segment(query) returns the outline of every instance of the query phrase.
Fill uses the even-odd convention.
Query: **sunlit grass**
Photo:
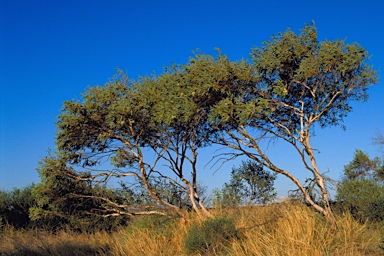
[[[214,247],[221,250],[212,250],[209,255],[309,255],[313,256],[322,255],[384,255],[384,250],[380,249],[383,237],[382,226],[378,225],[374,228],[367,224],[362,224],[356,221],[348,214],[337,216],[338,229],[333,233],[321,216],[303,204],[284,203],[263,207],[245,207],[212,211],[215,216],[227,216],[235,219],[239,237],[224,245]],[[95,234],[79,234],[69,231],[61,231],[55,234],[41,231],[18,231],[8,227],[0,235],[0,254],[5,255],[184,255],[184,237],[193,223],[200,223],[204,221],[191,214],[186,222],[177,219],[148,221],[144,218],[134,222],[128,227],[123,227],[117,232],[110,234],[103,232],[99,232]]]
[[[65,256],[68,255],[110,255],[111,250],[108,247],[108,242],[111,238],[106,232],[99,232],[95,234],[80,234],[69,231],[60,231],[54,234],[50,232],[40,231],[18,231],[8,226],[1,234],[0,239],[0,255],[61,255]]]

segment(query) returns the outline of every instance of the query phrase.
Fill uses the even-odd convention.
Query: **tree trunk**
[[[325,207],[323,214],[324,217],[330,226],[333,233],[334,232],[337,230],[337,226],[336,219],[332,210],[330,206],[328,205],[329,206]]]

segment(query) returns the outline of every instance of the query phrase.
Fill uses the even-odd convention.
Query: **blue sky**
[[[39,160],[47,154],[49,148],[54,150],[55,122],[64,100],[80,99],[80,94],[89,86],[103,84],[116,73],[115,68],[120,68],[132,78],[153,73],[161,74],[164,67],[176,63],[185,63],[196,48],[206,53],[214,54],[214,47],[218,47],[233,60],[247,59],[251,47],[259,46],[273,34],[284,31],[289,27],[296,32],[306,24],[314,20],[318,29],[319,40],[345,39],[347,43],[358,42],[372,55],[371,62],[380,73],[384,65],[383,43],[384,37],[384,2],[379,0],[371,1],[341,0],[309,1],[264,0],[260,1],[205,1],[201,0],[175,1],[141,1],[95,0],[91,1],[13,0],[0,0],[0,190],[26,186],[40,181],[36,170]],[[377,128],[384,132],[383,107],[384,88],[380,84],[371,86],[369,102],[353,104],[355,110],[344,120],[347,127],[345,132],[336,127],[317,131],[313,143],[321,152],[318,156],[318,162],[323,171],[329,170],[331,178],[340,179],[344,165],[352,159],[354,150],[359,148],[373,156],[380,154],[370,140]],[[274,158],[282,165],[294,173],[302,170],[293,160],[296,156],[277,142],[274,146]],[[208,187],[219,187],[228,177],[232,164],[214,175],[212,171],[205,167],[200,178]],[[280,192],[294,187],[282,179],[276,184]]]

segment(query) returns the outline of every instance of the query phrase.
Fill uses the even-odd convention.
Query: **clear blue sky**
[[[320,40],[345,39],[348,43],[358,42],[372,54],[371,63],[379,70],[383,70],[384,62],[383,46],[384,36],[384,2],[380,0],[364,1],[351,0],[299,1],[276,0],[248,1],[205,1],[201,0],[169,1],[68,0],[64,1],[40,0],[0,0],[0,189],[10,189],[40,182],[36,170],[39,160],[47,154],[48,147],[54,150],[55,122],[63,102],[76,98],[90,85],[103,84],[116,73],[114,68],[120,68],[133,78],[155,72],[160,75],[164,67],[174,63],[186,63],[193,50],[198,48],[205,53],[214,53],[214,47],[218,47],[233,60],[247,58],[251,47],[259,46],[273,34],[284,31],[289,27],[296,32],[306,24],[315,20]],[[377,128],[384,132],[383,114],[384,110],[384,87],[375,84],[370,90],[370,100],[365,104],[354,104],[354,110],[346,119],[347,131],[342,131],[338,128],[330,128],[316,131],[317,135],[312,144],[322,152],[317,158],[322,171],[330,171],[330,176],[337,179],[341,177],[343,166],[352,159],[354,150],[359,148],[373,156],[380,154],[370,140]],[[277,142],[275,157],[283,166],[295,173],[301,170],[293,161],[293,155]],[[206,167],[200,180],[211,187],[219,187],[228,177],[229,169],[214,174]],[[283,180],[276,183],[280,191],[293,187]]]

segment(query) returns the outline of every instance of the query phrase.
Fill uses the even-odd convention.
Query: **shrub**
[[[360,179],[350,180],[345,180],[340,183],[336,196],[336,200],[340,205],[344,211],[348,211],[357,219],[363,222],[367,220],[367,219],[373,222],[380,222],[384,220],[384,185],[376,181],[365,178]]]
[[[0,191],[0,229],[3,225],[8,224],[16,228],[24,228],[31,227],[32,223],[29,217],[29,209],[36,204],[35,198],[31,192],[34,186],[33,184],[21,189],[15,188],[11,191]]]
[[[368,205],[367,208],[366,215],[368,218],[369,219],[376,222],[383,222],[384,220],[384,198],[381,197],[376,200]]]
[[[219,250],[227,243],[232,239],[237,237],[237,233],[234,220],[235,219],[222,217],[220,218],[210,219],[204,222],[200,225],[194,224],[187,233],[184,241],[185,249],[187,254],[199,253],[203,253],[209,251],[214,251]]]

